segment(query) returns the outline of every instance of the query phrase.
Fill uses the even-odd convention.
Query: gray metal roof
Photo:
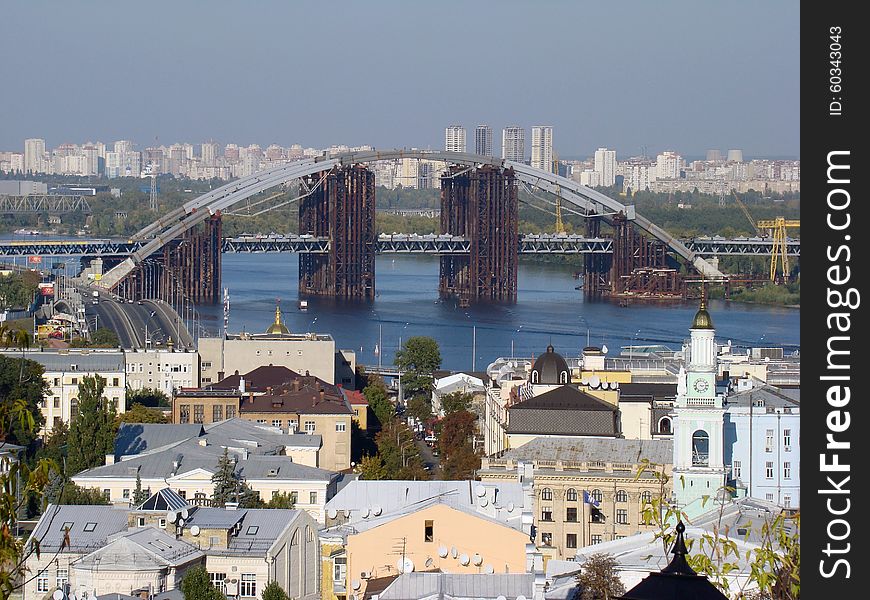
[[[46,372],[69,372],[75,370],[83,373],[96,372],[125,373],[125,360],[124,353],[116,350],[105,351],[90,350],[86,351],[68,350],[45,350],[43,351],[26,351],[23,357],[41,364]],[[22,353],[5,351],[3,353],[9,356],[20,358]],[[74,370],[71,365],[75,365]]]
[[[748,407],[752,403],[763,401],[766,407],[779,408],[794,408],[799,409],[800,405],[800,388],[781,389],[768,385],[760,385],[749,390],[733,393],[727,396],[727,405],[743,407]]]
[[[494,599],[502,595],[509,600],[515,600],[518,596],[533,597],[533,591],[535,574],[531,573],[455,574],[431,572],[403,573],[378,596],[383,600],[420,600],[424,598],[435,598],[447,600],[457,599]]]
[[[209,554],[215,553],[235,555],[243,555],[266,552],[290,524],[301,517],[303,511],[287,509],[241,509],[233,510],[202,507],[195,509],[184,525],[186,530],[195,525],[203,529],[229,529],[239,523],[237,533],[230,538],[229,547],[225,550],[211,549]]]
[[[507,427],[507,433],[553,435],[586,436],[619,436],[619,416],[617,410],[585,410],[539,409],[513,410],[513,406],[509,411],[509,419]]]
[[[74,562],[73,567],[78,570],[141,571],[155,570],[167,567],[177,567],[203,557],[204,553],[194,546],[155,527],[142,527],[129,530],[116,536],[103,547]]]
[[[119,428],[115,441],[115,455],[117,459],[123,456],[138,454],[168,445],[200,436],[204,431],[202,424],[157,424],[123,423]]]
[[[48,505],[30,538],[39,541],[42,551],[58,549],[66,536],[65,526],[69,524],[69,551],[81,553],[95,550],[105,545],[109,537],[127,529],[129,509],[98,505]],[[93,523],[93,531],[85,531],[92,528],[88,525]]]
[[[631,463],[635,464],[646,458],[655,464],[671,464],[673,460],[673,440],[644,440],[597,438],[577,438],[573,439],[545,438],[537,438],[519,447],[506,451],[501,458],[507,459],[533,461],[541,460],[552,461],[593,461]]]
[[[189,507],[185,499],[168,487],[157,491],[138,507],[137,510],[143,510],[168,511],[170,510],[179,511]]]

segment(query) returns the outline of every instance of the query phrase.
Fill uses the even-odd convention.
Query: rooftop
[[[24,351],[24,358],[35,361],[42,365],[46,372],[58,372],[107,373],[125,373],[125,354],[117,349],[96,350],[92,349],[72,349],[50,350],[37,350]],[[22,352],[18,351],[14,352],[4,351],[4,354],[18,358],[22,358]]]
[[[586,462],[593,461],[638,464],[644,459],[656,464],[671,464],[673,460],[673,440],[645,440],[594,438],[568,439],[550,438],[537,438],[519,447],[508,450],[500,457],[504,459],[512,459],[516,461],[547,461]]]

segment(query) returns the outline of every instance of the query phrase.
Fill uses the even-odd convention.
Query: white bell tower
[[[674,496],[679,507],[691,517],[713,508],[712,502],[725,484],[724,450],[723,443],[724,416],[723,397],[716,392],[717,363],[714,326],[706,307],[706,301],[702,299],[701,305],[693,320],[690,330],[689,356],[685,358],[689,368],[679,371],[678,391],[674,407],[674,453],[673,484]]]

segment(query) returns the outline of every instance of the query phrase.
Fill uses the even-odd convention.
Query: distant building
[[[177,351],[169,349],[152,349],[148,350],[126,350],[125,355],[125,361],[127,380],[127,385],[131,390],[156,389],[171,397],[175,390],[184,387],[198,387],[200,383],[200,367],[199,354],[194,351]]]
[[[450,125],[445,130],[445,150],[449,152],[466,152],[466,131],[464,127],[460,125]]]
[[[25,139],[24,146],[24,169],[25,173],[40,173],[45,171],[45,164],[44,157],[46,152],[44,139],[37,138]]]
[[[594,170],[600,174],[600,186],[608,187],[615,184],[616,170],[617,165],[616,156],[616,151],[604,148],[600,148],[595,151],[594,158]]]
[[[659,154],[656,160],[656,179],[679,179],[681,175],[681,171],[683,167],[683,159],[677,152],[671,151],[667,151]]]
[[[727,154],[726,162],[743,163],[743,155],[742,150],[738,149],[729,149]]]
[[[484,156],[494,156],[493,151],[493,135],[492,128],[488,125],[477,125],[475,132],[475,153]]]
[[[532,137],[531,166],[549,172],[554,172],[553,155],[553,126],[533,126],[531,132]]]
[[[503,128],[502,149],[502,159],[521,163],[525,163],[525,132],[524,128],[517,126]]]

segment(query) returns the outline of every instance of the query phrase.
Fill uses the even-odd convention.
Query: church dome
[[[267,334],[277,335],[288,334],[290,333],[289,329],[281,322],[281,315],[280,306],[278,305],[275,312],[275,322],[268,327],[266,331]]]
[[[531,374],[531,384],[556,385],[570,383],[570,371],[566,361],[561,355],[555,352],[553,346],[549,345],[544,353],[537,358],[534,363]]]
[[[715,329],[712,319],[706,308],[706,300],[702,299],[700,306],[692,322],[691,329]]]

